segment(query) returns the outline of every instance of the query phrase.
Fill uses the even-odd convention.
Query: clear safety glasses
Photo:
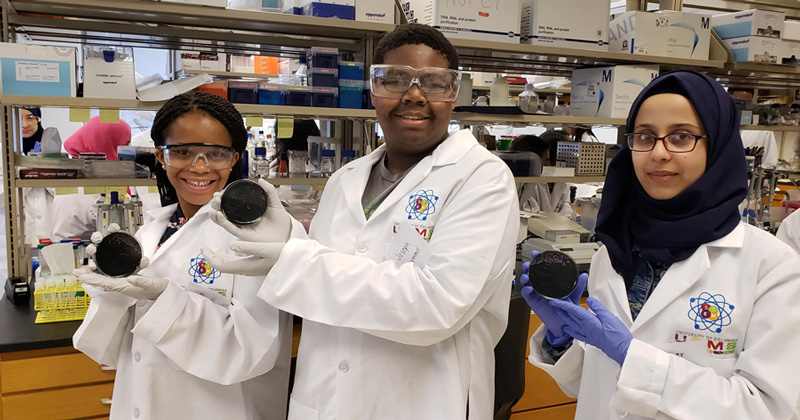
[[[429,101],[438,102],[450,102],[455,100],[458,93],[460,77],[460,72],[456,70],[432,67],[418,69],[403,65],[394,65],[382,64],[370,66],[371,93],[377,97],[401,99],[411,88],[415,83]]]
[[[630,133],[625,135],[631,150],[637,152],[648,152],[654,149],[658,140],[662,140],[666,150],[672,153],[687,153],[694,150],[698,141],[708,136],[685,133],[674,133],[660,138],[650,134],[638,133]]]
[[[202,157],[206,166],[215,170],[231,169],[237,156],[233,148],[213,144],[195,143],[188,143],[186,144],[175,144],[159,146],[159,149],[163,150],[165,164],[176,169],[181,169],[196,165],[199,158]]]

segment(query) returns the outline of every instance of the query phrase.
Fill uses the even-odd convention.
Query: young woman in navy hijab
[[[604,246],[593,256],[588,284],[590,311],[576,304],[581,292],[561,300],[548,300],[535,293],[523,278],[523,295],[545,324],[531,338],[529,362],[547,371],[567,394],[578,397],[576,419],[795,419],[800,391],[800,365],[795,358],[800,345],[800,259],[788,246],[761,230],[740,222],[737,206],[745,197],[747,186],[745,161],[734,104],[725,90],[710,77],[690,71],[677,71],[655,78],[634,101],[626,126],[626,144],[613,160],[608,171],[596,232]]]

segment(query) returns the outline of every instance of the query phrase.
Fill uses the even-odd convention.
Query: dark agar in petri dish
[[[237,225],[247,225],[255,223],[261,219],[266,213],[268,205],[268,197],[266,191],[256,182],[245,179],[240,179],[228,185],[223,192],[220,203],[221,210],[225,217],[231,222]]]
[[[567,297],[574,291],[577,286],[579,273],[578,268],[573,259],[566,254],[559,251],[543,251],[534,258],[529,267],[528,276],[531,285],[536,292],[545,297],[552,299],[561,299]]]
[[[96,247],[96,252],[94,256],[95,263],[100,271],[106,275],[113,277],[125,277],[134,274],[138,269],[141,263],[142,257],[142,249],[137,239],[133,236],[124,232],[115,232],[107,235],[103,239]]]

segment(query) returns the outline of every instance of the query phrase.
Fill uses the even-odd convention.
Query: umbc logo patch
[[[693,321],[695,330],[705,330],[720,333],[724,327],[731,323],[731,314],[735,308],[734,305],[727,303],[725,297],[720,294],[713,295],[707,292],[703,292],[697,297],[690,298],[690,309],[688,313],[689,319]]]
[[[190,261],[188,273],[192,278],[195,283],[213,284],[215,279],[219,278],[222,274],[217,270],[216,270],[206,261],[201,253],[194,258],[191,258]]]
[[[438,201],[439,197],[434,194],[433,190],[420,190],[413,195],[409,196],[408,203],[405,210],[408,214],[408,219],[422,220],[425,221],[429,215],[432,215],[436,210],[436,204]]]

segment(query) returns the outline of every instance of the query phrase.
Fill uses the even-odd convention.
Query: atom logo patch
[[[408,219],[425,220],[436,211],[436,204],[439,198],[439,197],[434,194],[433,190],[420,190],[413,195],[409,196],[408,203],[405,210],[408,214]]]
[[[201,253],[194,258],[190,259],[188,274],[192,277],[194,283],[198,283],[213,284],[215,279],[219,278],[222,274],[217,270],[216,270],[206,261]]]
[[[730,325],[731,321],[731,314],[735,308],[734,305],[727,303],[725,297],[720,294],[713,295],[707,292],[703,292],[698,297],[690,298],[690,310],[688,314],[689,319],[693,321],[695,330],[706,330],[720,333],[725,326]]]

